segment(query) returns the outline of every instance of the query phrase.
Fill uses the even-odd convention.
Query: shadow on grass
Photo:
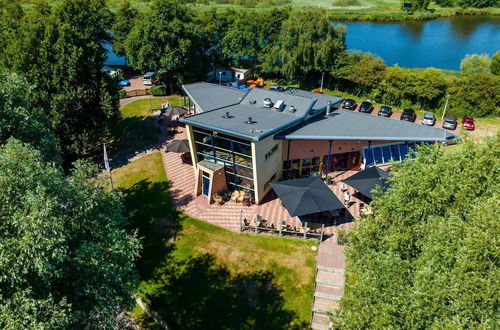
[[[172,261],[156,274],[150,286],[151,290],[148,296],[154,310],[164,317],[166,321],[172,329],[273,329],[306,328],[306,324],[298,322],[296,314],[284,308],[284,302],[280,291],[273,282],[273,275],[268,272],[259,272],[248,274],[232,276],[226,267],[217,263],[212,255],[205,254],[185,261]]]
[[[306,324],[299,322],[296,313],[285,308],[281,290],[274,283],[274,275],[268,272],[257,272],[245,274],[232,275],[226,266],[218,263],[212,255],[206,254],[181,260],[177,259],[172,253],[176,245],[168,243],[169,239],[176,236],[182,228],[179,211],[173,207],[168,183],[143,180],[126,190],[125,210],[130,222],[130,229],[138,229],[143,241],[143,250],[137,266],[140,277],[144,281],[141,285],[142,297],[146,297],[150,305],[167,323],[171,329],[273,329],[306,328]],[[148,318],[141,317],[137,320],[144,329],[157,329],[156,325]]]
[[[136,116],[134,117],[121,118],[117,124],[113,131],[114,141],[111,152],[113,156],[132,154],[136,151],[158,143],[158,133],[155,120],[151,116],[145,117],[140,117]]]
[[[167,244],[168,240],[176,235],[181,228],[179,221],[179,211],[173,207],[169,191],[170,185],[165,182],[160,182],[152,183],[146,180],[142,180],[126,190],[125,205],[125,210],[126,214],[129,219],[129,225],[131,229],[138,229],[139,235],[142,239],[143,249],[141,256],[137,263],[137,266],[141,279],[147,279],[151,278],[153,271],[167,259],[173,248],[173,247]]]

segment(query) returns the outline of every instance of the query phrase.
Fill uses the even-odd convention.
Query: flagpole
[[[104,163],[105,167],[109,174],[110,181],[112,190],[114,190],[114,186],[112,177],[110,168],[109,161],[106,148],[105,143],[103,143],[104,159]]]

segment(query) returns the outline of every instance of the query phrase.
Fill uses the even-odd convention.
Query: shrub
[[[120,89],[118,93],[120,99],[127,98],[127,93],[124,89]]]
[[[337,243],[340,245],[344,245],[348,243],[348,234],[347,230],[343,229],[339,229],[338,232]]]
[[[163,86],[152,86],[150,90],[150,94],[154,96],[163,96],[167,94],[166,92],[166,88]]]

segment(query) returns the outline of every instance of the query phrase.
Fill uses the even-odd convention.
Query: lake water
[[[105,65],[124,65],[128,64],[126,58],[118,55],[112,51],[112,47],[111,43],[107,43],[102,44],[107,51],[107,58],[105,62]]]
[[[441,18],[429,21],[418,21],[395,23],[354,22],[342,22],[334,24],[342,24],[347,26],[346,44],[348,49],[359,50],[376,54],[382,58],[388,66],[396,64],[402,67],[434,67],[444,69],[459,70],[461,60],[468,54],[480,54],[485,53],[492,55],[500,49],[500,16],[458,16],[449,18]]]

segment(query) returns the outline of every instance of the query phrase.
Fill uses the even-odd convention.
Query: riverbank
[[[281,0],[243,0],[236,2],[240,4],[231,4],[230,0],[211,1],[207,0],[195,0],[193,4],[188,4],[192,9],[199,12],[215,9],[221,11],[229,9],[250,11],[277,8],[283,8],[302,9],[312,7],[318,7],[323,8],[328,11],[332,20],[390,22],[431,20],[441,17],[447,17],[465,15],[500,15],[500,8],[479,8],[441,7],[431,3],[427,11],[409,13],[401,10],[401,0]],[[142,12],[146,11],[149,8],[150,2],[141,0],[129,0],[132,6]],[[112,12],[117,12],[123,1],[121,0],[107,0],[106,2]],[[23,8],[32,8],[35,0],[28,0],[23,2]],[[48,0],[49,5],[56,5],[62,2],[62,0]]]

